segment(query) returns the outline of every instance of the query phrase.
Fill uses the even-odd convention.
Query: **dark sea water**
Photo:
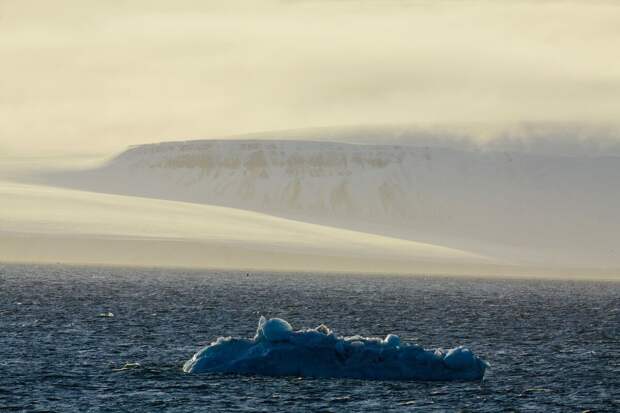
[[[58,266],[0,265],[0,411],[152,412],[277,411],[361,411],[526,411],[539,412],[620,411],[620,283],[572,281],[470,279],[465,278],[252,273],[150,269]],[[402,382],[193,375],[182,373],[181,366],[193,353],[220,335],[253,336],[260,315],[286,318],[295,328],[313,327],[323,322],[342,335],[384,336],[391,332],[427,347],[450,348],[462,343],[493,364],[483,382],[455,383]],[[99,317],[111,311],[114,317]]]

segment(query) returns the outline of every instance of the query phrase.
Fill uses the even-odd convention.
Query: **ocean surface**
[[[295,273],[278,273],[64,266],[0,265],[0,411],[108,412],[281,411],[367,412],[372,411],[469,411],[474,412],[521,411],[544,412],[620,411],[620,282],[499,279]],[[194,375],[182,373],[181,365],[202,347],[219,336],[253,336],[260,315],[285,318],[297,328],[326,324],[341,335],[383,336],[390,332],[428,348],[466,345],[493,365],[482,382],[455,383],[374,381]]]

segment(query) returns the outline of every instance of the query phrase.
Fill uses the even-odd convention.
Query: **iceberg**
[[[359,336],[346,337],[336,336],[325,324],[315,328],[295,331],[287,321],[277,318],[267,319],[260,317],[256,335],[252,338],[221,337],[198,352],[184,364],[183,371],[189,373],[228,373],[250,375],[310,377],[317,378],[345,378],[386,380],[465,381],[482,379],[489,364],[464,347],[460,346],[447,351],[441,349],[427,350],[415,344],[402,342],[397,335],[389,334],[385,339]]]

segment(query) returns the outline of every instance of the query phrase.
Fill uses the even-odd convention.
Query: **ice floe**
[[[447,351],[438,350],[427,350],[415,344],[402,342],[397,335],[389,334],[385,339],[359,336],[347,337],[336,336],[327,326],[295,331],[287,321],[278,318],[266,319],[261,316],[254,339],[221,337],[197,353],[184,364],[183,371],[191,373],[228,373],[275,376],[294,376],[324,378],[347,378],[389,380],[482,380],[488,364],[465,347],[460,346]]]

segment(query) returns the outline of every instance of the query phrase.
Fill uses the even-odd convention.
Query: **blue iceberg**
[[[416,344],[402,343],[397,335],[389,334],[385,339],[356,336],[350,337],[338,337],[327,327],[321,324],[318,328],[295,331],[286,320],[275,318],[267,320],[261,316],[256,334],[253,339],[221,337],[197,353],[184,364],[183,371],[190,373],[231,373],[251,375],[312,377],[317,378],[346,378],[388,380],[429,380],[436,381],[459,380],[481,380],[488,364],[463,346],[448,350],[426,350]]]

